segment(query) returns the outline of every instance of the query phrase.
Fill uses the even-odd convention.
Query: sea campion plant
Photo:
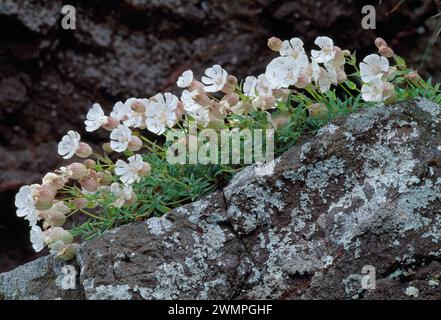
[[[75,156],[82,159],[45,175],[41,183],[21,187],[16,197],[17,215],[29,221],[31,242],[35,251],[40,251],[46,246],[58,257],[67,260],[75,256],[78,246],[74,241],[91,238],[105,231],[125,223],[142,220],[154,215],[161,215],[184,203],[192,201],[221,187],[243,164],[221,164],[217,162],[205,164],[172,164],[167,161],[167,150],[176,143],[184,146],[195,145],[197,150],[213,142],[197,136],[189,128],[196,124],[198,129],[209,128],[218,131],[229,128],[230,139],[244,128],[252,130],[270,129],[275,131],[275,153],[279,154],[287,149],[305,132],[313,132],[336,116],[349,113],[360,108],[420,96],[424,96],[439,103],[441,99],[439,87],[421,79],[415,71],[408,69],[403,59],[396,55],[382,38],[374,41],[379,53],[369,55],[358,64],[355,55],[334,45],[333,39],[319,36],[315,41],[316,48],[307,54],[300,38],[283,41],[274,37],[268,40],[268,48],[280,54],[267,65],[265,73],[258,76],[247,76],[241,84],[236,77],[227,73],[219,64],[207,69],[199,82],[191,70],[185,71],[176,82],[183,91],[180,98],[169,92],[157,94],[149,98],[133,98],[115,104],[111,113],[107,116],[99,104],[94,104],[86,116],[85,129],[89,133],[101,129],[110,131],[109,141],[103,145],[104,153],[94,153],[90,145],[82,141],[79,133],[71,130],[62,138],[57,151],[65,160]],[[87,220],[68,229],[63,228],[73,215],[84,215]],[[177,141],[163,139],[174,129],[187,134]],[[243,141],[238,150],[230,150],[230,157],[239,154],[244,147]]]

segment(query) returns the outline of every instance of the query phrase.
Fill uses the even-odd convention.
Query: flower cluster
[[[388,77],[393,74],[394,69],[390,67],[388,58],[394,57],[393,51],[382,38],[378,38],[375,43],[379,50],[380,55],[374,54],[368,55],[360,64],[360,75],[361,79],[364,83],[361,90],[363,99],[366,101],[382,102],[394,96],[394,85],[390,82],[386,81]]]
[[[157,94],[149,98],[130,98],[116,103],[108,116],[97,102],[91,108],[86,115],[85,130],[91,132],[101,129],[109,131],[109,141],[103,145],[105,155],[94,154],[90,145],[82,141],[79,133],[71,130],[63,137],[58,145],[58,153],[65,159],[77,157],[82,159],[45,175],[41,183],[21,187],[16,197],[17,215],[28,220],[31,228],[31,240],[34,250],[39,251],[48,246],[52,252],[63,259],[70,259],[75,255],[78,245],[74,243],[74,234],[62,228],[68,218],[77,213],[83,214],[94,220],[107,220],[100,213],[133,206],[142,202],[133,187],[148,179],[153,169],[151,164],[145,160],[147,154],[163,149],[146,137],[165,134],[174,127],[187,128],[189,121],[196,121],[199,127],[208,127],[216,129],[229,128],[237,129],[241,127],[240,119],[251,121],[262,119],[275,129],[288,128],[292,117],[305,114],[313,118],[326,119],[336,100],[335,90],[342,90],[353,98],[360,94],[365,102],[386,102],[395,97],[396,93],[394,82],[416,79],[402,65],[390,66],[389,58],[400,61],[383,39],[377,39],[376,44],[380,53],[368,55],[357,67],[355,56],[335,45],[332,39],[319,36],[314,43],[317,47],[308,54],[301,39],[295,38],[283,41],[274,37],[268,40],[268,48],[280,54],[268,64],[264,73],[257,76],[247,76],[242,83],[218,64],[206,69],[200,80],[195,79],[193,71],[187,70],[177,79],[177,87],[184,89],[179,97],[169,92]],[[147,213],[135,218],[145,217],[154,210],[165,210],[162,204],[152,201],[150,208],[144,204],[140,208]],[[114,163],[106,153],[116,152],[121,158]],[[171,207],[190,197],[170,202]],[[150,190],[137,191],[153,194],[158,188]],[[347,73],[346,66],[353,67],[353,73]],[[362,83],[360,90],[355,83]]]

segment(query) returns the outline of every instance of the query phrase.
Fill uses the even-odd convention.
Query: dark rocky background
[[[266,39],[274,35],[283,38],[302,37],[309,48],[317,35],[330,35],[340,47],[356,50],[360,56],[374,51],[373,42],[376,36],[383,36],[399,54],[407,59],[413,66],[418,67],[439,19],[428,19],[438,12],[435,1],[366,1],[332,0],[322,1],[300,0],[296,1],[246,0],[229,1],[163,0],[73,0],[66,2],[55,0],[34,0],[30,1],[0,0],[0,252],[0,273],[36,257],[28,243],[28,228],[25,222],[16,219],[13,201],[15,193],[21,185],[38,181],[44,173],[62,164],[56,153],[56,145],[61,136],[69,129],[79,130],[87,141],[98,142],[106,136],[87,135],[82,129],[85,114],[94,101],[110,109],[116,101],[132,96],[146,97],[165,90],[175,90],[174,83],[181,72],[191,67],[199,76],[206,67],[218,62],[229,72],[241,77],[261,72],[274,55],[266,46]],[[440,80],[441,50],[437,40],[420,72]],[[377,30],[363,30],[361,26],[361,7],[366,4],[377,5]],[[77,9],[77,30],[63,30],[61,26],[61,6],[69,3]]]

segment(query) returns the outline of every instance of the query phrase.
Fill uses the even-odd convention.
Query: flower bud
[[[50,172],[44,176],[42,180],[43,184],[50,186],[52,190],[58,190],[64,187],[65,183],[65,181],[63,177],[54,173]]]
[[[45,218],[45,221],[48,227],[59,227],[63,226],[66,221],[66,217],[63,213],[55,211],[49,210],[48,209],[48,213]]]
[[[96,165],[96,162],[94,160],[90,159],[86,159],[83,163],[86,167],[86,168],[91,169],[95,169]]]
[[[82,188],[88,192],[93,193],[97,191],[99,186],[98,183],[94,177],[89,176],[80,180],[79,182]]]
[[[71,202],[76,208],[81,209],[86,208],[88,205],[88,200],[84,198],[78,198],[71,201]]]
[[[65,261],[68,261],[72,259],[76,256],[79,246],[78,244],[74,243],[70,243],[61,248],[57,254],[57,257]]]
[[[57,241],[63,241],[63,243],[67,244],[72,242],[73,240],[73,236],[66,230],[60,227],[55,227],[47,230],[43,232],[43,238],[45,243],[50,247]]]
[[[290,122],[290,116],[286,114],[278,114],[280,115],[271,116],[271,122],[274,128],[277,129],[278,129]]]
[[[411,81],[415,81],[419,79],[420,79],[420,77],[417,72],[416,72],[413,71],[408,74],[404,76],[407,79]]]
[[[270,39],[269,37],[267,44],[270,49],[276,52],[280,51],[280,48],[281,50],[283,44],[282,40],[276,37],[271,37]]]
[[[46,185],[33,185],[34,191],[35,207],[36,209],[41,211],[50,209],[52,207],[56,193],[50,186]]]
[[[379,37],[377,38],[376,38],[375,42],[375,46],[379,49],[384,46],[385,47],[387,47],[388,46],[386,42],[383,38]]]
[[[125,207],[126,206],[130,206],[134,204],[136,204],[137,200],[137,198],[136,194],[132,194],[132,196],[124,202]]]
[[[228,83],[235,86],[238,84],[238,80],[235,76],[231,75],[228,75],[227,79],[227,83]]]
[[[348,57],[351,56],[351,52],[350,51],[346,49],[347,50],[343,50],[343,52],[344,56]]]
[[[337,76],[337,83],[342,83],[346,81],[347,80],[347,76],[343,68],[340,68],[336,70]]]
[[[77,150],[75,154],[79,157],[83,158],[87,158],[91,156],[92,154],[92,149],[87,143],[81,142],[80,142]]]
[[[112,175],[109,171],[102,171],[97,173],[99,181],[100,186],[101,185],[109,185],[113,182]]]
[[[192,81],[189,87],[187,88],[191,91],[193,91],[201,93],[205,93],[204,86],[202,83],[196,80],[192,80]]]
[[[394,55],[394,51],[389,47],[385,46],[381,46],[379,49],[379,54],[387,58],[392,58]]]
[[[102,145],[102,149],[107,153],[112,153],[113,151],[113,150],[110,145],[110,143],[105,143]]]
[[[308,110],[311,117],[321,119],[323,120],[327,119],[327,118],[329,111],[326,105],[322,103],[316,103],[307,107]]]
[[[211,107],[212,103],[212,101],[208,96],[208,95],[201,93],[197,93],[192,96],[193,100],[197,102],[199,104],[208,108]]]
[[[233,85],[227,82],[223,87],[221,90],[221,92],[226,93],[224,94],[232,93],[234,92],[236,87],[234,86],[236,85]]]
[[[120,123],[119,121],[111,117],[107,117],[107,123],[102,126],[104,129],[108,131],[112,131],[117,128]]]
[[[81,179],[87,176],[89,172],[87,168],[84,164],[76,162],[71,164],[67,167],[70,172],[70,178],[77,180]]]
[[[182,119],[184,112],[184,105],[182,101],[178,101],[177,106],[175,110],[176,115],[177,119],[177,121],[183,120]]]
[[[274,108],[276,103],[276,100],[274,96],[265,96],[263,99],[263,105],[262,109],[264,110],[272,108]]]
[[[383,96],[386,97],[391,97],[395,92],[395,88],[393,84],[389,82],[385,82],[384,84],[383,91]]]
[[[128,150],[133,151],[131,152],[136,152],[140,150],[141,149],[143,145],[142,141],[139,137],[135,136],[132,136],[128,144]]]
[[[311,78],[306,75],[305,73],[300,73],[298,79],[296,84],[295,82],[295,87],[301,89],[305,88],[311,82]]]
[[[224,96],[221,101],[223,101],[227,103],[230,107],[236,105],[240,100],[239,95],[235,93],[229,93]]]
[[[143,162],[143,166],[141,170],[138,173],[140,177],[141,175],[141,177],[149,175],[151,171],[151,165],[149,163],[145,162]]]
[[[136,112],[142,114],[146,111],[146,106],[142,103],[138,101],[134,101],[131,105],[131,109]]]

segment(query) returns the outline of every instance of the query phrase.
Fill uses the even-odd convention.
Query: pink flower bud
[[[302,89],[309,85],[311,81],[311,79],[306,74],[302,73],[300,74],[299,75],[298,80],[296,84],[295,85],[296,88]]]
[[[142,140],[138,137],[136,136],[132,136],[128,144],[128,150],[133,151],[131,152],[136,152],[140,150],[142,148],[143,144]]]
[[[176,115],[177,119],[177,121],[183,120],[182,119],[184,112],[184,105],[182,101],[178,101],[177,106],[175,110]]]
[[[80,142],[79,146],[75,154],[79,157],[83,158],[87,158],[91,156],[92,152],[92,148],[86,143],[82,142]]]
[[[66,221],[66,217],[63,213],[56,211],[48,210],[48,213],[45,218],[45,221],[48,227],[59,227],[63,226]]]
[[[235,106],[238,102],[239,104],[240,99],[238,94],[234,93],[229,93],[224,96],[221,101],[225,101],[229,106]]]
[[[149,175],[151,171],[151,165],[149,163],[145,162],[143,162],[143,166],[141,170],[138,173],[140,177],[141,175],[141,177]]]
[[[386,42],[383,38],[379,37],[377,38],[376,38],[375,42],[375,46],[379,49],[384,46],[385,47],[387,47],[388,46]]]
[[[420,79],[420,77],[417,72],[416,72],[413,71],[408,74],[404,76],[407,79],[411,81],[415,81],[419,79]]]
[[[342,83],[346,81],[347,80],[347,76],[344,70],[344,69],[340,68],[342,69],[338,69],[336,70],[337,76],[337,83]]]
[[[235,86],[238,84],[238,80],[235,76],[231,75],[228,75],[227,79],[227,83],[228,83]]]
[[[68,261],[72,259],[76,256],[79,246],[78,244],[74,243],[70,243],[61,248],[57,254],[57,257],[65,261]]]
[[[136,112],[142,114],[146,111],[146,106],[142,103],[138,101],[134,101],[131,105],[131,109]]]
[[[96,165],[96,162],[94,160],[90,159],[86,159],[83,163],[86,167],[86,168],[91,169],[95,169]]]
[[[281,50],[283,44],[282,40],[276,37],[271,37],[270,39],[269,37],[267,44],[270,49],[276,52],[280,51],[280,48]]]
[[[83,189],[89,192],[93,192],[92,193],[97,191],[99,186],[94,175],[90,175],[80,180],[80,184]]]
[[[110,143],[105,143],[102,145],[102,149],[107,153],[112,153],[113,151],[113,150],[110,145]]]
[[[381,46],[379,49],[379,54],[387,58],[392,58],[394,55],[394,51],[389,47],[385,46]]]
[[[212,101],[208,96],[208,95],[200,93],[196,93],[192,98],[199,104],[208,108],[211,107],[212,103]]]
[[[322,103],[316,103],[307,107],[310,116],[314,118],[323,119],[323,120],[327,119],[329,111],[326,105]]]
[[[50,186],[46,185],[33,185],[35,189],[34,190],[35,208],[38,210],[46,210],[51,208],[53,204],[56,193]]]
[[[43,232],[43,238],[45,243],[46,243],[50,248],[53,243],[57,241],[61,241],[65,243],[66,244],[71,243],[73,240],[73,236],[66,230],[60,227],[55,227],[47,230]]]
[[[395,88],[393,84],[389,82],[385,82],[384,84],[383,91],[383,96],[386,97],[391,97],[395,92]]]
[[[111,117],[107,117],[107,123],[102,126],[105,130],[112,131],[117,128],[120,123],[119,121]]]
[[[87,176],[89,171],[85,165],[81,163],[76,162],[71,164],[66,168],[68,169],[70,174],[70,178],[77,180],[81,179]]]
[[[80,209],[86,208],[88,205],[88,200],[84,198],[78,198],[71,201],[71,203],[76,207]]]
[[[136,194],[133,194],[130,198],[125,201],[124,204],[126,206],[130,206],[136,203],[137,202],[137,198]]]
[[[97,175],[99,180],[99,184],[102,185],[110,185],[113,181],[111,172],[107,171],[100,171],[102,172],[98,172]]]
[[[50,186],[52,190],[58,190],[64,187],[65,183],[65,179],[61,176],[54,173],[49,172],[44,176],[42,180],[43,184]]]
[[[263,100],[263,108],[264,110],[269,109],[275,107],[276,101],[275,97],[273,96],[265,96]]]
[[[192,80],[192,81],[189,87],[187,88],[191,91],[193,91],[201,93],[205,93],[204,86],[202,83],[196,80]]]

